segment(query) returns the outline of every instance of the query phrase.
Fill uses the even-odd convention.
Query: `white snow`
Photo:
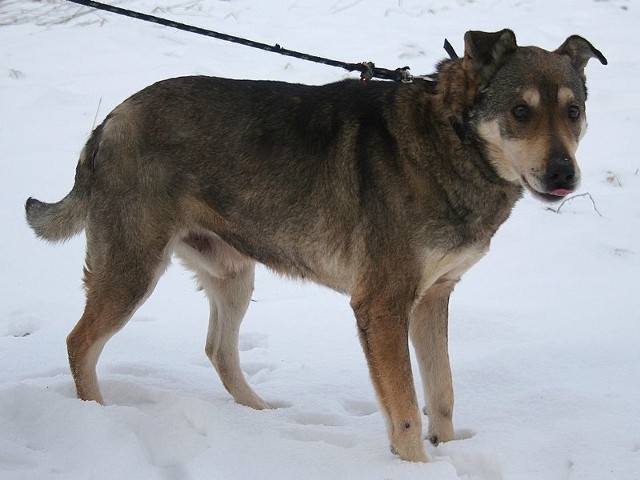
[[[491,253],[466,275],[451,299],[450,347],[456,394],[456,440],[427,450],[433,460],[427,464],[404,463],[389,453],[383,420],[378,410],[347,299],[326,289],[282,279],[259,269],[253,301],[241,332],[242,366],[252,386],[279,409],[259,412],[234,404],[203,353],[208,305],[181,266],[171,267],[148,302],[105,348],[98,370],[108,407],[77,401],[66,358],[65,337],[80,316],[84,300],[80,282],[84,248],[83,236],[54,247],[37,240],[24,222],[23,204],[30,194],[48,202],[60,199],[70,189],[78,154],[93,125],[130,94],[161,78],[197,74],[321,84],[346,77],[343,71],[103,13],[89,12],[66,2],[4,0],[0,5],[0,242],[0,479],[308,479],[639,480],[640,472],[640,159],[634,146],[640,132],[640,39],[640,4],[632,0],[509,0],[367,0],[273,0],[265,3],[246,0],[165,0],[119,1],[118,5],[296,50],[353,62],[371,60],[390,69],[409,64],[414,74],[427,74],[446,53],[440,48],[445,37],[461,52],[463,31],[513,28],[520,42],[554,49],[573,32],[585,36],[610,59],[607,68],[594,61],[587,67],[589,130],[578,152],[583,174],[582,196],[565,203],[558,214],[526,196],[494,239]]]

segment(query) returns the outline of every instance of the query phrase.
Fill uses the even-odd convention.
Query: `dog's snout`
[[[578,174],[571,158],[565,154],[551,156],[547,163],[544,179],[546,190],[551,193],[558,191],[573,191],[577,185],[578,179]]]

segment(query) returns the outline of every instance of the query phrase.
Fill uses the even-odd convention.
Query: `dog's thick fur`
[[[50,205],[31,198],[26,202],[27,221],[39,237],[56,242],[86,230],[87,249],[84,279],[87,295],[85,311],[68,338],[69,359],[79,398],[103,403],[95,368],[103,347],[150,294],[174,252],[194,271],[212,307],[205,351],[236,402],[259,409],[268,407],[247,383],[240,368],[237,346],[239,327],[252,295],[255,262],[292,277],[309,279],[350,295],[363,347],[394,450],[405,460],[426,461],[420,416],[410,366],[408,337],[412,339],[423,381],[431,442],[452,440],[453,394],[447,348],[448,300],[455,283],[487,250],[492,236],[509,215],[524,188],[546,201],[561,198],[578,187],[579,173],[574,154],[585,129],[585,64],[592,57],[607,61],[586,39],[572,35],[554,53],[534,47],[518,47],[513,32],[506,30],[494,33],[467,32],[464,58],[441,62],[434,82],[418,80],[411,84],[347,81],[321,86],[199,77],[176,78],[156,83],[117,106],[91,135],[77,164],[75,186],[62,201]]]

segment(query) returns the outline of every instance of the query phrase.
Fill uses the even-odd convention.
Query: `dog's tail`
[[[66,240],[78,234],[85,228],[92,182],[94,161],[98,151],[98,147],[102,129],[101,126],[94,130],[83,150],[76,168],[75,180],[71,191],[61,200],[55,203],[45,203],[31,197],[27,199],[25,206],[27,222],[37,236],[51,242],[58,242]]]

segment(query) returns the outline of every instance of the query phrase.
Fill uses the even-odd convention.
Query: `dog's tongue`
[[[570,190],[564,189],[558,188],[560,189],[556,189],[550,192],[548,192],[552,195],[560,197],[564,197],[572,193],[572,191]]]

